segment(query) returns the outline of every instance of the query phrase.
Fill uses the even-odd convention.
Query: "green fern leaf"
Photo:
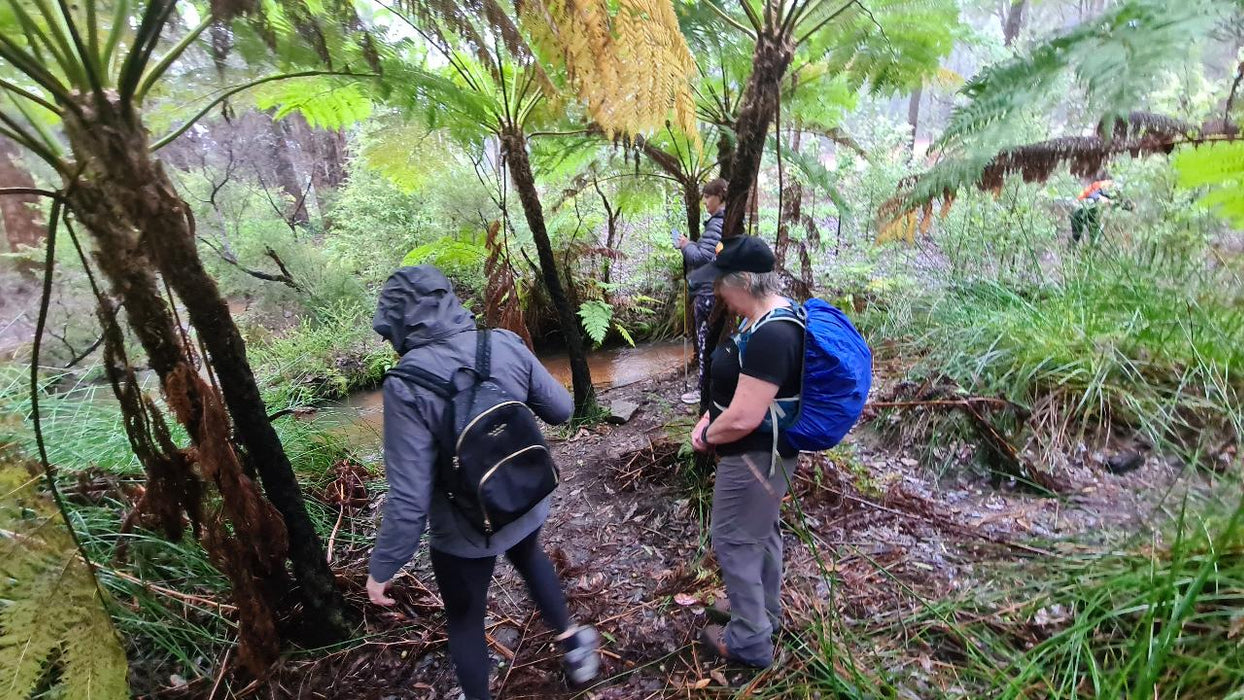
[[[7,494],[0,506],[0,652],[0,700],[27,700],[39,686],[57,678],[55,691],[65,697],[87,700],[119,700],[129,697],[126,656],[101,600],[91,570],[83,562],[58,509],[38,490],[39,478],[33,478],[11,455],[0,451],[0,492]]]
[[[1212,209],[1236,227],[1244,226],[1244,140],[1212,143],[1197,147],[1185,147],[1180,149],[1173,158],[1173,165],[1177,172],[1179,185],[1186,188],[1206,187],[1208,191],[1201,199],[1201,203]]]
[[[615,323],[614,327],[621,337],[627,342],[630,347],[635,347],[635,340],[626,328],[619,323]]]
[[[281,119],[295,112],[301,113],[311,127],[317,128],[336,129],[353,125],[368,118],[372,112],[372,102],[357,81],[347,82],[320,76],[279,81],[268,84],[257,90],[255,96],[256,105],[261,109],[275,108],[274,118]]]
[[[602,301],[594,300],[583,303],[578,311],[585,331],[597,346],[603,343],[611,325],[614,311],[612,306]]]

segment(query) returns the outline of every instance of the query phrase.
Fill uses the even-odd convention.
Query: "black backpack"
[[[527,513],[554,490],[559,482],[559,473],[533,412],[525,403],[514,398],[491,379],[489,330],[480,330],[478,334],[476,367],[461,369],[474,373],[474,383],[462,388],[455,386],[456,373],[446,380],[417,367],[397,366],[386,374],[407,380],[447,400],[444,421],[436,437],[439,447],[437,484],[454,507],[486,538]]]

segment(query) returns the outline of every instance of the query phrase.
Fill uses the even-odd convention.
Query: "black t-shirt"
[[[779,386],[778,397],[790,397],[800,393],[803,369],[804,331],[801,325],[788,321],[773,320],[764,324],[750,336],[746,344],[741,367],[737,348],[732,335],[712,353],[711,376],[712,404],[709,417],[714,420],[720,415],[724,407],[729,406],[736,390],[740,373]],[[770,451],[772,447],[772,434],[766,429],[759,429],[735,442],[716,446],[718,454],[729,455],[752,451]],[[779,453],[784,457],[794,456],[797,452],[786,440],[784,436],[779,436]]]

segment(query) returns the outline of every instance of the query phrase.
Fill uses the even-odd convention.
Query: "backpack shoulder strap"
[[[399,365],[386,372],[386,377],[390,376],[405,380],[430,391],[442,398],[449,399],[458,391],[452,382],[441,378],[421,368]]]
[[[490,329],[483,329],[477,332],[477,341],[475,371],[477,377],[477,381],[482,382],[491,378],[491,342]]]

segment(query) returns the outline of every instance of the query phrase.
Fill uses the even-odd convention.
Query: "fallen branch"
[[[277,264],[280,274],[275,274],[247,267],[241,264],[234,254],[216,245],[207,238],[200,236],[199,240],[205,244],[225,262],[232,265],[248,275],[258,279],[266,281],[279,282],[299,292],[305,292],[304,288],[295,280],[283,261],[271,247],[266,248],[265,255],[271,259]]]
[[[233,605],[190,594],[184,593],[144,581],[124,572],[117,570],[103,570],[108,574],[140,586],[146,590],[187,603],[192,603],[216,608],[219,613],[236,613],[237,607]]]
[[[1000,471],[1012,477],[1046,495],[1064,493],[1072,489],[1069,484],[1048,473],[1042,471],[1020,454],[1018,450],[982,412],[982,408],[999,407],[1013,411],[1021,423],[1028,419],[1030,412],[1027,408],[1006,399],[989,397],[967,397],[955,399],[937,399],[869,402],[865,408],[890,408],[895,409],[928,408],[960,410],[971,420],[976,433],[991,457],[990,461]]]

